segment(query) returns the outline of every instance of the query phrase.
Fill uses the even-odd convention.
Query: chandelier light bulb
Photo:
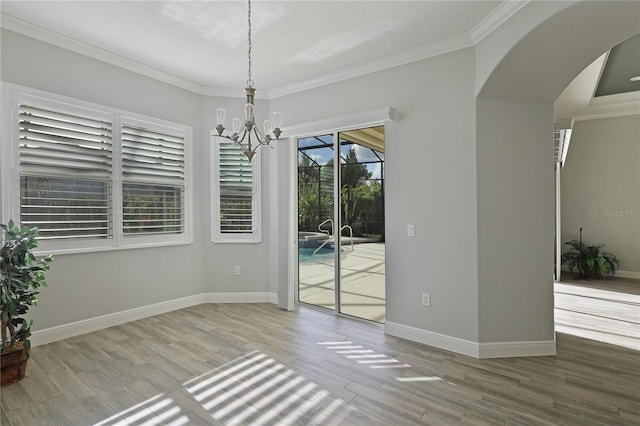
[[[232,124],[232,130],[233,134],[239,134],[242,125],[242,121],[238,118],[237,117],[233,119]]]
[[[266,119],[263,123],[263,125],[265,137],[270,137],[271,132],[272,128],[272,124],[271,121],[267,120]]]
[[[245,110],[245,118],[247,122],[253,122],[254,120],[254,107],[251,103],[247,103],[244,108]]]
[[[282,122],[281,115],[279,112],[274,112],[273,115],[273,126],[276,128],[280,129],[281,127]]]
[[[219,125],[223,125],[225,120],[226,113],[225,109],[221,108],[218,108],[216,111],[217,124]]]

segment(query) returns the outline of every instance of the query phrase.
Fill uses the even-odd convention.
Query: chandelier
[[[268,146],[273,139],[278,140],[281,134],[281,117],[279,113],[274,112],[272,121],[266,119],[263,123],[264,135],[260,133],[255,123],[254,108],[254,100],[255,92],[254,83],[252,79],[252,64],[251,55],[252,49],[251,28],[251,0],[248,0],[248,75],[247,86],[244,90],[246,95],[247,102],[244,107],[245,120],[243,124],[241,119],[236,117],[232,121],[232,133],[224,135],[225,129],[224,124],[226,112],[223,108],[217,108],[216,113],[217,123],[216,130],[219,136],[230,140],[239,145],[250,162],[259,148],[264,145]]]

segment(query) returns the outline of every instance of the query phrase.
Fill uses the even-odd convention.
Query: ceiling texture
[[[504,1],[279,1],[254,0],[252,4],[253,74],[258,98],[269,99],[468,47],[476,44],[527,4],[528,0]],[[0,1],[0,25],[4,28],[128,69],[203,95],[242,97],[247,78],[247,3],[243,1]],[[610,55],[607,63],[622,62],[632,48]],[[589,103],[595,91],[596,79],[587,90]],[[568,105],[580,97],[573,96],[563,104]]]

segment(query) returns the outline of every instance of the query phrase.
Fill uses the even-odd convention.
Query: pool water
[[[319,260],[325,260],[333,258],[334,251],[332,247],[324,247],[319,250],[315,255],[313,254],[316,248],[311,248],[299,247],[299,262]]]

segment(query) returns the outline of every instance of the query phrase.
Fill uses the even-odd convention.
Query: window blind
[[[220,141],[218,145],[219,153],[219,186],[220,232],[224,234],[249,234],[254,231],[255,221],[254,222],[255,209],[253,193],[253,170],[252,165],[238,145],[232,142]]]
[[[68,238],[107,238],[112,236],[111,215],[111,179],[113,163],[112,138],[112,126],[109,121],[80,114],[64,112],[27,104],[19,104],[18,111],[19,121],[20,195],[20,220],[22,225],[39,228],[41,239]]]
[[[125,236],[157,234],[177,234],[184,233],[184,196],[185,174],[185,148],[184,135],[168,131],[140,127],[124,123],[121,130],[123,193],[123,232]]]

